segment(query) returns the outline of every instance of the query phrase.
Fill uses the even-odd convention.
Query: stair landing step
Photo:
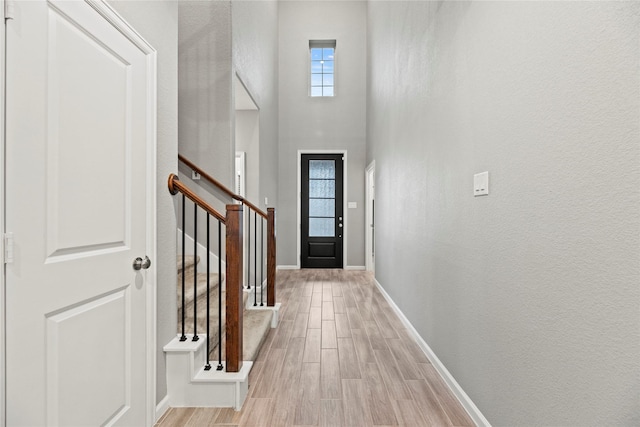
[[[271,328],[272,318],[274,314],[272,310],[245,310],[243,320],[243,360],[255,361],[259,351]]]

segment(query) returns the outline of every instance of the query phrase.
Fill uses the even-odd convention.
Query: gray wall
[[[640,425],[640,358],[639,331],[640,271],[640,125],[640,3],[634,2],[368,2],[368,161],[376,160],[377,249],[376,277],[486,417],[494,425]],[[490,196],[472,197],[473,174],[484,171],[490,173]]]
[[[231,4],[229,0],[221,1],[181,0],[179,6],[179,152],[228,187],[233,189],[234,177],[235,147],[233,141],[232,103],[231,32]]]
[[[357,209],[344,209],[348,219],[345,226],[347,262],[345,266],[364,266],[364,178],[366,131],[366,1],[286,1],[280,3],[279,24],[279,56],[280,112],[279,121],[280,143],[279,150],[278,249],[278,265],[298,265],[297,252],[297,201],[298,149],[348,150],[347,200],[357,202]],[[333,39],[337,40],[336,55],[336,96],[331,98],[311,98],[308,94],[309,74],[309,40]]]
[[[110,1],[110,3],[157,51],[157,176],[157,259],[153,261],[157,269],[157,383],[156,392],[157,402],[163,399],[167,394],[164,353],[161,348],[175,336],[176,315],[176,232],[176,223],[173,207],[173,200],[167,189],[167,178],[169,174],[177,171],[177,100],[178,94],[177,69],[178,1],[128,1]]]
[[[259,108],[259,172],[257,198],[249,199],[265,211],[264,198],[268,197],[269,207],[277,207],[278,191],[278,36],[278,15],[279,5],[277,1],[263,0],[256,1],[234,0],[232,4],[233,70],[239,76]]]
[[[185,0],[179,2],[179,137],[179,152],[230,189],[235,188],[236,116],[233,74],[240,76],[260,110],[258,159],[260,167],[256,180],[259,184],[250,200],[264,209],[264,197],[268,197],[272,206],[277,199],[277,148],[278,136],[277,105],[278,101],[277,80],[277,18],[278,4],[274,1],[217,1]],[[189,179],[190,171],[181,165],[179,177],[215,208],[224,214],[224,205],[233,201],[203,181],[194,182]],[[188,235],[193,235],[193,216],[188,213],[186,228]],[[205,230],[200,226],[198,240],[205,241]]]

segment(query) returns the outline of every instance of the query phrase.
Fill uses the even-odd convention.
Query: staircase
[[[207,273],[197,273],[197,291],[198,295],[196,300],[193,286],[194,280],[195,265],[199,262],[200,257],[185,256],[185,270],[182,272],[182,257],[179,255],[177,262],[178,279],[177,286],[178,334],[182,333],[181,329],[182,307],[181,301],[182,295],[182,275],[185,274],[185,334],[193,334],[194,316],[194,301],[197,307],[196,322],[198,335],[206,335],[206,307],[207,299],[206,295]],[[243,296],[244,305],[243,322],[243,361],[254,361],[264,340],[272,327],[276,327],[275,311],[258,307],[254,307],[254,293],[247,290]],[[210,349],[209,360],[213,361],[218,359],[219,320],[217,315],[211,315],[209,339]],[[217,313],[219,294],[217,273],[210,273],[210,303],[211,311]],[[221,329],[224,336],[225,325],[224,321],[226,312],[225,305],[224,274],[222,280],[222,325]],[[223,361],[225,357],[223,344],[221,356]]]
[[[224,277],[222,279],[222,293],[219,292],[218,273],[210,274],[209,296],[210,312],[210,337],[206,335],[207,277],[206,273],[197,273],[197,296],[193,286],[196,267],[201,257],[185,256],[184,272],[182,266],[182,259],[180,255],[177,264],[178,275],[177,288],[178,334],[164,349],[166,356],[167,370],[168,406],[173,407],[231,407],[237,410],[241,409],[247,394],[249,385],[249,372],[270,329],[277,326],[279,303],[274,307],[254,307],[253,294],[247,290],[243,294],[243,341],[242,368],[237,372],[227,372],[224,368],[225,362],[225,326],[226,312],[225,303],[226,297]],[[182,334],[182,277],[183,273],[185,277],[185,327],[186,341],[179,341]],[[199,339],[193,342],[193,326],[195,322]],[[218,298],[222,297],[222,314],[218,317]],[[206,355],[206,343],[208,339],[210,350]],[[197,309],[194,323],[194,303]],[[207,362],[210,362],[211,369],[206,369]],[[223,336],[219,339],[219,329]]]
[[[276,302],[276,275],[275,208],[269,207],[266,212],[225,187],[185,158],[179,155],[179,160],[227,196],[224,212],[219,212],[174,174],[169,174],[168,187],[170,194],[177,196],[181,222],[178,231],[180,253],[177,265],[178,276],[177,291],[178,333],[164,348],[167,370],[167,405],[171,407],[232,407],[240,411],[246,397],[249,385],[249,374],[262,344],[270,329],[277,327],[280,304]],[[263,283],[255,283],[251,290],[243,288],[243,276]],[[187,213],[193,220],[186,230]],[[244,254],[253,253],[253,260],[248,254],[247,263],[243,262]],[[215,269],[216,274],[201,273]],[[266,266],[266,280],[262,277]],[[194,255],[188,255],[192,246]],[[188,238],[193,245],[186,245]],[[214,254],[222,254],[221,260]],[[198,223],[202,226],[199,234]]]

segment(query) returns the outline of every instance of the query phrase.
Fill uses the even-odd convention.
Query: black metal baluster
[[[197,208],[197,204],[194,203],[194,321],[193,319],[194,327],[194,333],[192,341],[198,341],[199,339],[197,332],[197,280],[198,282],[197,269],[198,262],[197,255]]]
[[[264,289],[264,220],[261,219],[261,259],[260,257],[261,263],[261,302],[260,306],[264,305],[263,301]]]
[[[206,266],[206,276],[207,274],[206,289],[207,294],[206,297],[207,302],[206,311],[206,363],[204,369],[207,371],[211,369],[211,365],[209,360],[210,348],[210,215],[207,211],[206,232],[206,251],[207,255]]]
[[[251,233],[250,209],[250,207],[247,211],[247,224],[248,228],[247,233],[247,252],[246,250],[247,258],[246,262],[247,266],[247,289],[249,290],[251,289],[251,285],[250,283],[251,279],[250,272],[250,255]]]
[[[254,211],[254,306],[257,306],[257,240],[258,242],[257,235],[257,213],[258,212]]]
[[[185,270],[186,266],[185,257],[186,257],[185,252],[185,216],[186,218],[185,210],[185,206],[186,202],[184,193],[182,195],[182,272],[181,285],[182,295],[181,302],[182,312],[181,327],[182,333],[180,341],[186,341],[187,339],[185,332],[185,313],[186,309],[185,304],[185,276],[186,272]]]
[[[218,287],[219,291],[218,302],[218,325],[219,333],[218,337],[219,361],[217,368],[218,372],[223,369],[221,353],[222,339],[222,285],[221,281],[222,273],[222,264],[221,260],[222,256],[221,229],[221,223],[222,222],[218,221]]]

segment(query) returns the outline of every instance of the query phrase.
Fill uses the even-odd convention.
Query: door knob
[[[148,256],[145,256],[145,257],[144,261],[142,258],[138,257],[134,259],[133,264],[133,268],[134,270],[147,269],[151,266],[151,262]]]

